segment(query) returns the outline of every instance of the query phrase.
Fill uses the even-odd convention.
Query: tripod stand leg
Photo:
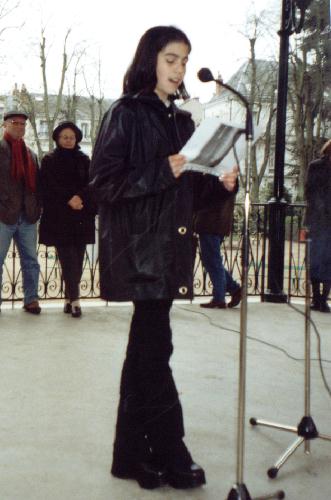
[[[305,440],[305,438],[300,436],[295,441],[285,452],[276,463],[276,464],[267,471],[268,476],[272,479],[276,477],[280,468],[281,468],[288,459]]]
[[[280,424],[268,421],[261,419],[257,419],[253,417],[250,420],[250,424],[254,426],[259,425],[272,428],[284,430],[290,432],[297,434],[297,427]]]
[[[259,497],[254,497],[254,499],[252,500],[267,500],[275,498],[278,499],[283,499],[285,498],[285,494],[284,491],[280,490],[278,490],[278,491],[273,494],[272,494],[265,496],[266,495]]]
[[[252,499],[245,485],[246,484],[240,484],[236,483],[233,487],[230,492],[228,498],[227,496],[227,500],[259,500],[284,499],[285,495],[284,491],[280,490],[278,490],[275,492],[271,494],[264,495],[259,497],[255,497]]]
[[[325,440],[331,441],[331,436],[326,435],[319,433],[318,432],[318,437]]]

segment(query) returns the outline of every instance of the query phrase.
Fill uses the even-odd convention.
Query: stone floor
[[[187,443],[196,461],[205,467],[207,479],[207,485],[197,490],[179,491],[167,487],[152,491],[141,490],[134,481],[125,481],[112,478],[109,473],[120,372],[125,350],[131,310],[131,305],[106,305],[100,302],[83,303],[83,317],[77,320],[64,315],[60,304],[44,304],[40,317],[24,313],[18,303],[13,309],[3,304],[0,319],[0,443],[0,500],[226,500],[236,478],[237,411],[240,310],[202,310],[197,301],[192,304],[176,303],[173,308],[172,320],[175,350],[172,365],[184,409]],[[268,304],[249,300],[247,334],[247,375],[244,480],[251,497],[269,498],[269,493],[282,489],[290,500],[325,500],[331,497],[331,441],[319,439],[311,441],[311,455],[305,455],[303,444],[281,469],[276,480],[268,479],[266,471],[296,438],[295,434],[263,427],[251,427],[248,420],[252,416],[296,426],[304,414],[304,305]],[[317,358],[317,336],[311,327],[312,360],[311,365],[311,413],[321,434],[331,435],[331,400],[323,382]],[[321,338],[321,348],[325,377],[331,386],[331,314],[312,313],[312,318]]]

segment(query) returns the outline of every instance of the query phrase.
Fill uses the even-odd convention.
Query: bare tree
[[[22,27],[22,23],[21,25],[9,25],[3,26],[3,20],[7,18],[19,7],[20,3],[20,1],[15,2],[14,4],[9,0],[3,0],[0,4],[0,37],[3,37],[2,36],[6,30],[14,28],[18,28]]]
[[[97,67],[97,92],[95,90],[95,85],[89,84],[85,72],[84,73],[84,77],[86,90],[89,96],[90,101],[89,105],[90,109],[90,120],[91,124],[90,131],[90,137],[93,149],[95,144],[97,133],[99,129],[104,111],[104,95],[102,90],[101,77],[101,61],[99,56]],[[95,94],[97,93],[97,97]]]
[[[293,118],[291,134],[295,139],[289,142],[289,150],[291,157],[290,167],[292,174],[296,178],[297,188],[297,199],[302,200],[304,196],[304,185],[308,166],[311,160],[317,155],[325,136],[326,130],[331,121],[331,117],[327,111],[330,107],[330,97],[327,101],[328,91],[330,87],[330,75],[328,71],[330,63],[330,55],[328,51],[330,36],[330,26],[328,26],[328,0],[316,0],[307,13],[307,21],[303,35],[297,38],[291,52],[290,61],[289,103]]]
[[[258,140],[252,147],[251,184],[251,197],[253,202],[258,202],[260,197],[260,190],[273,150],[274,135],[273,130],[273,124],[275,108],[275,94],[277,83],[275,75],[276,64],[274,61],[260,60],[256,58],[256,47],[259,42],[265,42],[269,38],[270,32],[271,19],[264,11],[258,14],[253,14],[248,18],[245,29],[242,33],[249,42],[249,56],[248,63],[246,67],[246,80],[247,84],[244,93],[248,101],[253,114],[255,125],[263,129],[263,132]]]
[[[76,122],[77,116],[77,111],[79,104],[79,99],[80,95],[78,88],[78,79],[80,75],[83,75],[83,71],[82,62],[86,55],[86,48],[84,47],[75,51],[74,54],[75,62],[74,67],[73,74],[69,79],[67,75],[67,94],[65,97],[65,106],[63,109],[63,114],[65,115],[66,119],[71,121]],[[70,84],[72,81],[72,87]]]
[[[29,114],[39,157],[41,158],[44,153],[42,145],[46,132],[49,150],[53,149],[52,131],[59,119],[65,119],[77,122],[77,110],[86,108],[87,99],[90,117],[90,126],[89,133],[93,147],[104,110],[104,97],[101,82],[101,65],[100,58],[97,65],[93,61],[92,68],[87,77],[86,67],[87,49],[83,44],[76,45],[69,55],[67,50],[68,40],[71,30],[67,30],[63,42],[63,46],[60,79],[58,90],[56,94],[50,94],[49,89],[47,73],[49,58],[47,47],[45,30],[43,28],[39,48],[39,53],[43,91],[41,97],[37,94],[31,94],[23,84],[21,91],[16,91],[16,97],[23,109]],[[41,132],[36,119],[42,117],[45,126]],[[88,98],[83,96],[82,82],[84,82],[85,90],[88,94]],[[94,72],[97,67],[97,76],[92,80],[91,76]],[[63,92],[66,87],[66,94]]]
[[[25,110],[28,113],[38,151],[38,156],[40,160],[43,156],[43,152],[37,126],[36,118],[38,111],[36,108],[36,101],[34,97],[28,92],[24,84],[23,84],[20,91],[16,89],[13,94],[15,95],[20,104],[21,109]]]
[[[70,28],[66,31],[63,42],[61,67],[59,84],[57,94],[53,95],[49,93],[47,71],[48,55],[45,28],[41,29],[41,37],[39,45],[39,53],[42,82],[42,100],[37,101],[35,96],[30,92],[23,83],[21,91],[16,93],[16,98],[22,107],[29,115],[36,143],[37,144],[39,157],[43,155],[40,138],[37,127],[37,115],[42,115],[46,124],[46,131],[48,142],[48,149],[52,151],[53,147],[52,132],[57,121],[63,112],[63,94],[65,79],[73,54],[69,58],[67,48],[68,39],[71,32]]]
[[[45,116],[48,126],[48,130],[49,150],[53,148],[52,132],[61,110],[62,106],[63,91],[66,73],[67,72],[70,60],[67,53],[67,42],[71,31],[70,27],[66,33],[64,38],[62,58],[62,68],[61,70],[59,88],[57,94],[55,107],[52,113],[50,109],[50,103],[48,89],[47,72],[46,70],[47,66],[46,43],[45,31],[43,28],[42,33],[40,47],[40,57],[42,74],[44,99],[43,100]]]
[[[17,16],[16,19],[16,23],[11,24],[13,16],[11,15],[20,7],[20,0],[13,3],[9,0],[0,0],[0,42],[4,42],[4,36],[5,32],[11,29],[21,29],[25,22],[17,22]],[[6,68],[4,63],[7,56],[5,50],[0,56],[0,61],[3,65],[2,68]],[[0,77],[0,79],[3,84],[3,80]],[[6,69],[3,70],[6,72]]]

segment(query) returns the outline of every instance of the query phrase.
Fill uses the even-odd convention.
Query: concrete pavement
[[[225,500],[236,478],[236,443],[240,308],[225,310],[201,310],[199,303],[174,305],[172,317],[175,350],[172,359],[172,365],[183,406],[186,428],[186,442],[195,460],[206,469],[207,485],[197,490],[177,491],[167,487],[152,492],[140,489],[136,482],[115,479],[109,475],[120,372],[125,350],[131,312],[131,305],[105,305],[100,302],[82,303],[83,318],[75,319],[64,315],[60,304],[44,304],[40,317],[24,313],[18,303],[13,310],[3,305],[0,317],[0,408],[0,500]],[[259,427],[252,428],[248,422],[251,416],[296,426],[304,413],[304,331],[303,304],[296,305],[297,311],[285,304],[269,304],[250,301],[248,306],[247,375],[244,481],[252,498],[283,489],[289,500],[325,500],[331,497],[331,442],[316,438],[311,444],[311,453],[308,457],[301,446],[279,472],[277,479],[269,480],[265,472],[295,439],[297,435],[278,430]],[[331,399],[323,384],[318,362],[314,360],[312,364],[311,412],[320,433],[331,435]],[[331,315],[313,312],[312,317],[320,333],[325,376],[331,386]],[[312,357],[316,359],[317,338],[312,327]]]

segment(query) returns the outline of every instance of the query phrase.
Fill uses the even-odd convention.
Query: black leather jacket
[[[229,196],[216,177],[185,173],[176,180],[170,168],[168,156],[177,153],[193,133],[194,125],[189,113],[178,109],[173,103],[169,108],[153,93],[148,96],[125,96],[112,105],[104,117],[93,154],[90,174],[91,184],[99,204],[99,228],[100,242],[99,255],[101,295],[103,299],[120,301],[174,298],[193,298],[193,270],[194,254],[192,242],[192,218],[194,197],[199,203],[213,196]]]

